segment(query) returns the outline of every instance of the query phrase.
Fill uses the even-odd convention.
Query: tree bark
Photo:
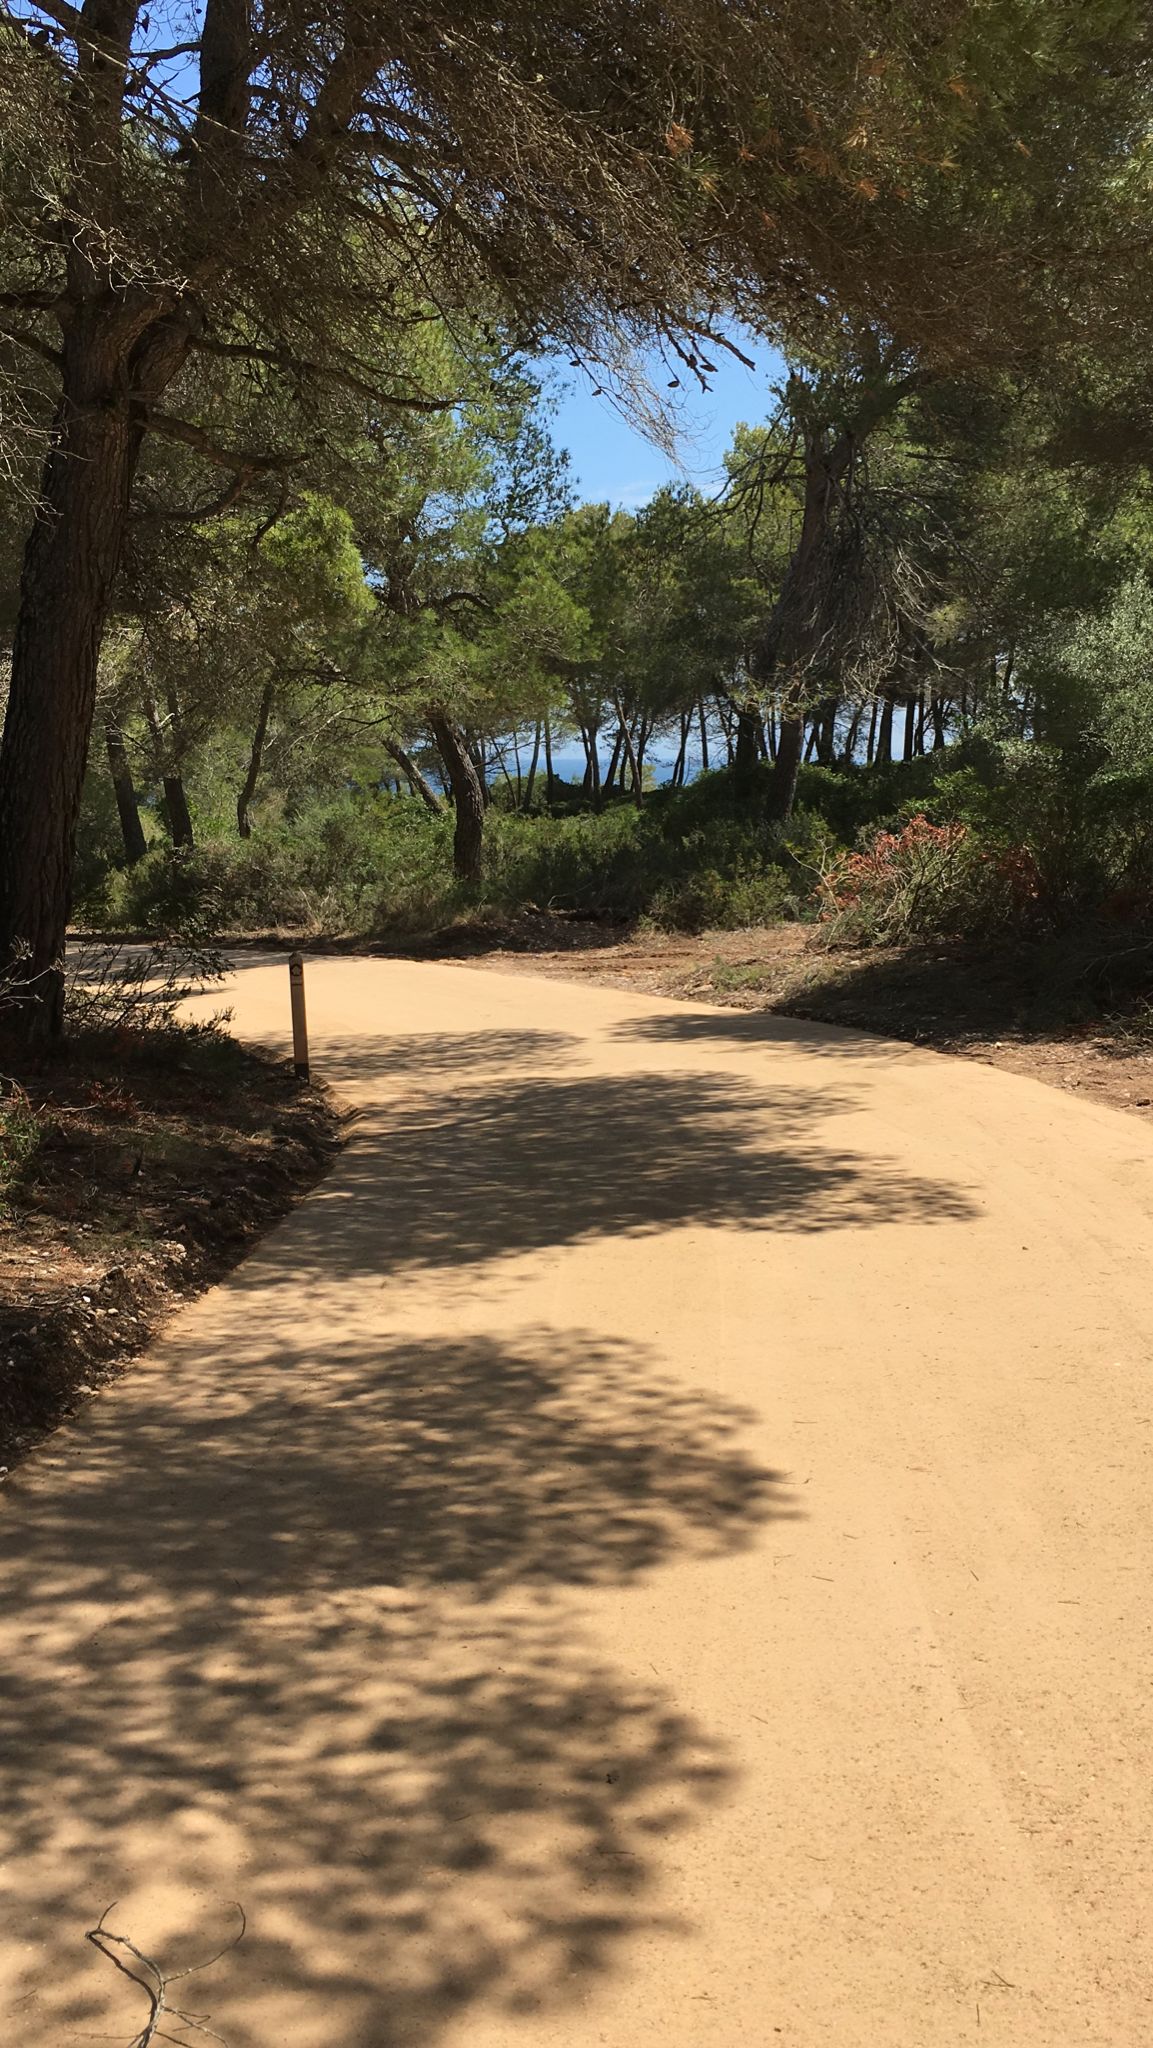
[[[455,808],[453,855],[455,875],[461,880],[471,882],[478,880],[483,870],[483,845],[485,810],[484,792],[475,764],[462,732],[445,711],[430,712],[430,728],[444,765]]]
[[[916,700],[910,696],[904,707],[905,713],[903,739],[903,760],[907,762],[914,759],[916,730]]]
[[[78,816],[94,712],[98,657],[126,526],[128,497],[139,447],[125,403],[109,402],[116,364],[102,358],[88,321],[80,320],[65,338],[63,391],[42,476],[39,507],[24,552],[8,705],[0,756],[0,967],[19,962],[19,979],[31,984],[36,997],[17,1016],[29,1040],[58,1036],[63,1029],[63,960]]]
[[[525,787],[524,806],[526,810],[530,810],[532,805],[541,748],[542,732],[542,723],[538,720],[535,725],[533,749]]]
[[[702,698],[698,705],[700,742],[701,742],[701,773],[709,773],[709,750],[708,743],[707,722],[704,699]]]
[[[434,815],[442,815],[444,807],[440,798],[406,750],[394,739],[386,737],[384,742],[385,750],[399,767],[407,780],[412,794],[416,795]]]
[[[894,706],[894,700],[891,693],[887,693],[882,701],[878,729],[876,748],[874,759],[877,764],[888,765],[892,759],[892,737]]]
[[[632,782],[633,800],[638,808],[643,807],[642,777],[630,727],[619,704],[617,708],[620,724],[620,734],[627,758]]]
[[[778,737],[776,758],[773,765],[767,804],[767,816],[771,823],[784,823],[790,815],[794,804],[804,742],[804,719],[800,711],[789,715],[782,714]]]
[[[691,713],[681,714],[680,723],[679,746],[670,779],[673,789],[683,786],[688,735],[691,721]]]
[[[147,847],[129,762],[120,725],[109,719],[104,726],[106,748],[117,806],[126,861],[133,865],[145,856]]]
[[[275,687],[269,682],[262,692],[245,780],[237,799],[237,822],[239,835],[243,840],[251,837],[249,811],[259,778]]]
[[[935,695],[931,702],[930,712],[934,738],[933,742],[934,750],[942,748],[946,745],[945,710],[944,698]]]
[[[756,790],[758,778],[757,772],[761,756],[761,743],[763,739],[763,725],[758,710],[753,704],[736,705],[736,736],[734,756],[734,789],[739,796],[749,796]]]
[[[546,715],[544,723],[544,741],[546,772],[546,802],[551,809],[555,792],[555,779],[552,748],[551,719]]]

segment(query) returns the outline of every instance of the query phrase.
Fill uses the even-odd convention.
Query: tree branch
[[[285,349],[242,343],[226,343],[203,335],[193,337],[192,345],[195,350],[225,358],[264,364],[298,376],[334,383],[374,402],[396,408],[430,414],[437,414],[451,409],[458,402],[455,398],[431,399],[386,391],[348,370],[329,364],[322,365],[294,355]]]
[[[290,466],[302,459],[302,451],[288,451],[278,454],[224,449],[202,429],[195,425],[159,411],[148,405],[138,402],[133,405],[133,412],[141,416],[148,428],[164,437],[181,443],[193,449],[209,463],[253,476]]]
[[[57,368],[61,366],[62,358],[60,353],[39,337],[15,327],[4,321],[0,321],[0,334],[17,345],[22,346]]]

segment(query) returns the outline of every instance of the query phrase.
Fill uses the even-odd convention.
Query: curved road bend
[[[5,1488],[3,2038],[20,2048],[129,2043],[147,2004],[82,1938],[99,1914],[171,1970],[206,1958],[247,1914],[246,1939],[170,1996],[238,2048],[998,2048],[1146,2048],[1151,2038],[1151,1630],[1153,1142],[1142,1124],[1005,1073],[812,1026],[466,967],[339,959],[308,969],[314,1063],[360,1111],[336,1171],[230,1280],[181,1313],[158,1348]],[[231,995],[240,1032],[284,1044],[288,976],[268,960],[239,966]]]

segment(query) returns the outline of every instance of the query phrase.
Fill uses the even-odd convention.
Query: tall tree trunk
[[[139,808],[121,728],[115,721],[107,720],[104,728],[106,748],[117,806],[126,860],[132,865],[143,858],[148,848],[139,812]]]
[[[816,756],[820,734],[820,718],[814,717],[803,752],[803,759],[805,763],[811,762]]]
[[[683,787],[688,736],[691,722],[691,713],[683,713],[680,718],[679,748],[675,759],[671,776],[671,786],[675,788]]]
[[[866,751],[866,765],[871,767],[874,763],[877,731],[878,711],[878,703],[875,697],[871,700],[870,717]]]
[[[623,725],[618,725],[608,769],[603,782],[603,791],[606,796],[613,792],[624,741]]]
[[[477,736],[470,742],[466,741],[476,771],[483,804],[486,810],[491,801],[491,791],[488,780],[487,753],[483,736]]]
[[[642,716],[635,745],[635,760],[638,783],[638,799],[643,786],[643,777],[645,754],[652,730],[652,723]]]
[[[440,798],[407,751],[394,739],[386,737],[384,741],[385,751],[401,770],[408,782],[411,793],[419,798],[434,815],[441,815],[444,808]]]
[[[915,756],[916,717],[917,707],[915,698],[910,697],[904,707],[905,713],[903,739],[903,760],[909,763]]]
[[[734,759],[734,789],[739,796],[747,797],[753,794],[757,787],[763,728],[759,711],[753,703],[736,704],[736,737]]]
[[[191,850],[195,843],[195,835],[183,779],[178,773],[163,777],[163,807],[174,849]]]
[[[859,706],[854,709],[848,730],[842,755],[842,764],[848,766],[853,763],[862,719],[862,708]]]
[[[93,320],[80,319],[64,337],[63,391],[41,480],[38,509],[24,552],[7,709],[0,753],[0,968],[19,962],[19,977],[37,996],[18,1014],[17,1025],[30,1040],[59,1035],[63,1027],[63,960],[78,817],[95,706],[98,658],[113,585],[120,561],[138,442],[125,401],[113,395],[119,361],[100,347]]]
[[[641,774],[631,729],[619,704],[616,710],[620,721],[620,732],[627,758],[631,777],[633,799],[639,809],[643,803],[643,795]]]
[[[546,772],[546,802],[551,810],[555,793],[555,780],[552,746],[551,719],[547,714],[544,723],[544,741]]]
[[[599,727],[580,725],[580,732],[586,755],[586,770],[583,785],[583,794],[591,800],[594,810],[599,813],[602,808],[602,785],[598,741]]]
[[[790,816],[795,799],[803,748],[804,720],[800,711],[788,716],[782,711],[775,760],[773,766],[767,805],[767,816],[773,823],[784,823]]]
[[[237,821],[239,837],[247,839],[252,835],[249,811],[259,778],[267,732],[274,696],[274,686],[269,682],[262,691],[245,780],[237,799]]]
[[[430,713],[429,722],[433,737],[443,762],[455,809],[453,853],[454,871],[459,879],[472,882],[482,874],[485,803],[481,781],[463,733],[445,711],[438,709]]]
[[[839,706],[838,700],[832,697],[821,709],[817,729],[817,760],[821,765],[832,766],[835,759],[836,722]]]
[[[701,773],[709,772],[709,750],[706,711],[703,696],[699,701],[698,707],[701,750]]]
[[[169,750],[151,695],[145,694],[143,704],[163,789],[162,812],[173,848],[193,848],[194,832],[182,778],[169,756]]]
[[[934,695],[931,701],[930,713],[934,736],[933,745],[935,751],[946,746],[945,703],[942,697]]]
[[[834,429],[820,426],[801,414],[804,449],[804,504],[797,542],[757,653],[757,672],[762,683],[772,682],[781,695],[781,725],[777,756],[769,786],[766,809],[770,822],[784,822],[794,802],[803,743],[803,714],[806,689],[810,686],[825,630],[825,602],[821,595],[822,565],[835,575],[836,565],[829,561],[828,548],[838,497],[857,450],[879,422],[900,403],[912,380],[902,379],[864,392],[854,417]]]
[[[541,720],[536,720],[533,749],[525,788],[524,805],[526,810],[531,810],[541,748],[542,732]]]
[[[881,705],[875,756],[875,760],[878,765],[888,765],[892,759],[892,738],[894,707],[894,699],[891,692],[886,692]]]

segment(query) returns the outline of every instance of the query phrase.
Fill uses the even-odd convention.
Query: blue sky
[[[688,478],[706,493],[720,481],[723,456],[738,422],[759,423],[773,410],[769,387],[782,376],[784,365],[779,355],[762,345],[755,350],[756,370],[751,372],[725,351],[712,353],[719,369],[707,394],[674,394],[681,404],[676,463],[625,421],[607,397],[593,397],[594,379],[585,372],[562,366],[549,379],[561,402],[552,424],[553,439],[570,454],[575,492],[579,500],[607,501],[631,511],[644,504],[665,481]],[[652,359],[645,365],[656,389],[663,394],[673,371]],[[753,344],[740,337],[745,353],[754,354]]]

